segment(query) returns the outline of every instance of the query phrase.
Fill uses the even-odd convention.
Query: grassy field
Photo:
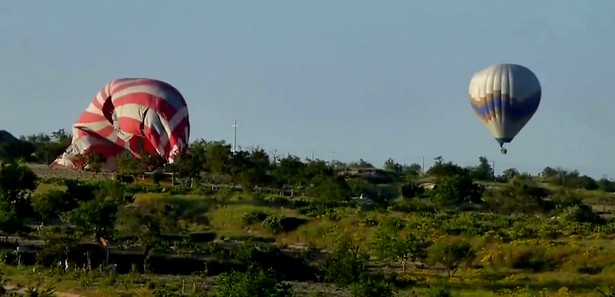
[[[355,206],[338,207],[332,212],[320,215],[310,215],[301,212],[292,202],[302,198],[229,192],[206,195],[173,195],[166,193],[137,193],[133,204],[165,203],[180,211],[178,221],[189,232],[214,231],[219,241],[254,237],[286,248],[333,250],[341,235],[351,236],[362,250],[371,254],[371,263],[374,269],[395,273],[397,278],[407,285],[400,289],[399,296],[442,296],[431,292],[445,280],[455,296],[604,296],[595,289],[615,286],[615,223],[611,222],[601,225],[570,222],[561,218],[545,216],[499,215],[470,211],[448,213],[442,212],[398,211],[394,208],[371,210]],[[400,235],[412,233],[439,243],[461,238],[471,243],[477,255],[469,265],[462,266],[454,276],[446,277],[445,269],[439,263],[426,263],[417,266],[411,265],[403,272],[399,263],[382,261],[375,256],[373,243],[375,234],[380,226],[396,223]],[[90,296],[152,296],[152,290],[136,279],[149,278],[180,287],[183,279],[185,290],[193,285],[190,277],[120,275],[114,276],[77,273],[62,275],[44,272],[51,275],[59,290]],[[574,194],[608,218],[615,208],[615,197],[611,194],[595,191],[575,190]],[[293,287],[300,296],[350,296],[346,288],[338,288],[332,285],[294,282]],[[264,217],[292,218],[297,224],[284,232],[273,233],[264,226],[261,219],[250,222],[245,218],[259,214]],[[6,276],[11,284],[26,285],[36,276],[29,270],[8,267]],[[52,190],[62,190],[61,186],[42,183],[35,194],[40,194]],[[208,277],[205,282],[212,285],[217,277]],[[501,183],[488,183],[491,188],[503,187]],[[422,203],[414,198],[413,204]],[[399,203],[411,203],[400,199]]]

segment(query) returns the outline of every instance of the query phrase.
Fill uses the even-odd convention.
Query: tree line
[[[360,177],[371,184],[381,184],[412,181],[425,176],[453,176],[465,170],[472,179],[486,181],[507,181],[519,176],[531,176],[531,174],[521,172],[514,168],[505,169],[500,176],[496,176],[487,158],[480,156],[478,165],[462,168],[451,162],[445,162],[441,156],[434,158],[435,164],[427,170],[418,164],[401,164],[390,158],[379,168],[364,159],[354,162],[344,163],[333,160],[329,161],[305,159],[289,154],[285,156],[271,155],[261,148],[241,149],[233,152],[231,145],[221,141],[209,141],[198,139],[190,144],[187,151],[178,156],[176,163],[168,165],[162,156],[142,154],[139,159],[126,154],[118,160],[118,174],[132,176],[146,171],[161,172],[172,172],[181,178],[195,178],[212,183],[221,183],[237,185],[247,189],[262,187],[302,189],[321,184],[337,184],[347,189],[352,185],[345,184],[348,177]],[[62,154],[73,137],[62,128],[50,134],[39,133],[16,138],[5,131],[0,131],[0,161],[22,160],[33,163],[48,164]],[[577,170],[570,171],[562,168],[549,166],[537,175],[549,183],[571,188],[598,189],[608,192],[615,192],[615,183],[606,177],[595,179],[589,176],[580,174]],[[88,170],[101,171],[105,160],[103,156],[93,153],[83,156],[83,165],[88,164]]]

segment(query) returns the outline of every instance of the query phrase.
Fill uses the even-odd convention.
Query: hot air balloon
[[[532,117],[537,110],[541,100],[541,85],[535,74],[529,69],[523,66],[515,64],[496,64],[483,69],[474,74],[469,84],[469,97],[471,105],[479,119],[483,122],[491,134],[500,145],[501,153],[506,154],[507,150],[503,147],[504,143],[510,143]]]
[[[93,100],[72,127],[72,141],[63,154],[54,161],[51,165],[72,168],[83,168],[87,166],[84,162],[83,156],[93,152],[103,156],[105,160],[105,169],[110,170],[116,170],[117,160],[121,154],[127,154],[138,158],[142,153],[163,156],[168,163],[173,163],[175,156],[179,153],[185,151],[189,142],[190,126],[188,109],[184,98],[178,90],[168,83],[154,79],[142,78],[123,78],[110,81],[99,91]]]

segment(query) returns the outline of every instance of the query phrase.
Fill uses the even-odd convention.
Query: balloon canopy
[[[115,171],[117,164],[117,158],[122,154],[130,154],[138,158],[141,153],[157,154],[163,157],[171,164],[178,153],[185,151],[189,142],[190,126],[188,109],[184,98],[178,90],[166,82],[144,78],[124,78],[110,81],[100,90],[84,112],[72,127],[72,141],[64,153],[55,160],[52,165],[65,167],[80,168],[87,166],[84,156],[91,152],[101,154],[105,159],[106,169]]]
[[[469,84],[469,95],[470,103],[475,113],[484,124],[495,139],[502,147],[504,143],[510,143],[535,114],[541,101],[541,85],[535,74],[529,69],[523,66],[515,64],[496,64],[483,69],[474,74]],[[502,148],[502,153],[506,153],[506,149]]]

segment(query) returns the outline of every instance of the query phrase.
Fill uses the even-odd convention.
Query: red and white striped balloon
[[[151,154],[160,154],[171,164],[175,155],[186,150],[189,140],[190,126],[188,109],[184,98],[178,90],[168,83],[158,80],[143,78],[125,78],[110,81],[100,90],[94,99],[72,127],[72,142],[63,155],[57,158],[52,165],[76,168],[84,167],[83,156],[90,152],[98,152],[107,158],[107,169],[115,170],[117,158],[121,153],[129,152],[136,156],[143,152]]]

